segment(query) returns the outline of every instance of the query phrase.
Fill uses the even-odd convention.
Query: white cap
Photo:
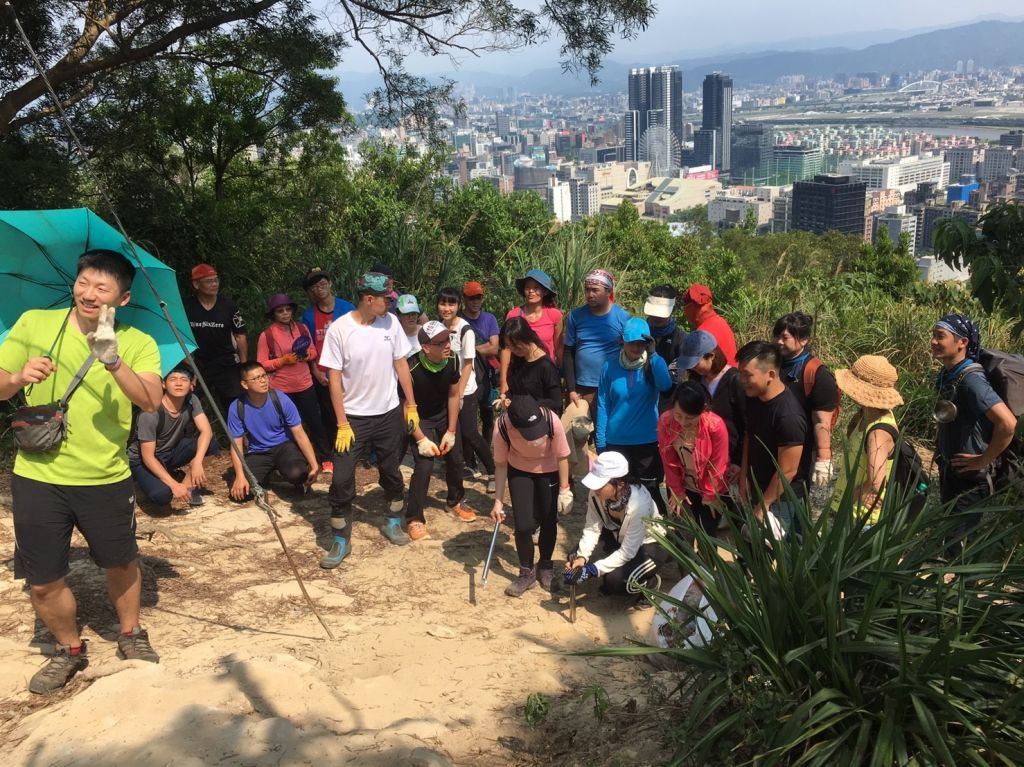
[[[590,490],[597,490],[605,486],[610,480],[627,476],[629,469],[628,460],[619,452],[605,452],[600,454],[591,467],[590,471],[582,480],[583,485]]]
[[[676,299],[657,296],[648,296],[643,309],[644,315],[649,316],[663,318],[670,318],[675,308]]]

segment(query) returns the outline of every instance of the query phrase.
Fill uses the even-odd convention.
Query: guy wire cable
[[[239,458],[257,505],[266,512],[276,536],[290,566],[293,575],[307,604],[324,629],[329,639],[334,640],[335,636],[310,597],[277,522],[277,512],[267,500],[265,491],[258,482],[229,433],[225,419],[219,408],[187,347],[185,340],[171,318],[166,304],[156,287],[125,229],[102,182],[93,170],[91,161],[79,139],[20,21],[10,0],[0,0],[9,12],[21,39],[28,51],[36,70],[44,84],[61,122],[68,132],[83,161],[83,165],[95,184],[140,270],[155,298],[166,322],[183,352],[186,360],[195,372],[204,394],[211,405],[218,421],[228,435],[230,448]]]

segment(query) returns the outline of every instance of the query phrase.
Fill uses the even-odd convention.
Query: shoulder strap
[[[893,450],[891,452],[889,458],[894,459],[898,451],[897,448],[899,441],[899,433],[897,429],[890,424],[886,423],[876,423],[869,428],[865,434],[865,442],[867,438],[867,435],[876,430],[882,431],[890,435],[893,440],[894,444]]]
[[[508,431],[506,421],[508,417],[503,414],[499,420],[498,424],[499,432],[506,443],[507,447],[511,447],[510,437]]]
[[[241,424],[244,434],[248,434],[245,423],[244,410],[245,410],[244,403],[244,395],[236,400],[236,414]]]
[[[275,389],[271,388],[269,391],[271,399],[279,417],[282,427],[287,430],[288,426],[281,402],[278,393]]]
[[[823,363],[819,357],[813,356],[805,364],[803,369],[802,378],[804,392],[805,398],[809,398],[812,392],[816,378],[816,373]]]
[[[88,372],[96,358],[94,354],[90,353],[81,367],[73,378],[64,394],[58,403],[62,409],[66,408],[69,400]]]

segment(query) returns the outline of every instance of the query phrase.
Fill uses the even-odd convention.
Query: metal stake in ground
[[[486,559],[481,579],[481,586],[485,586],[489,575],[490,567],[500,528],[501,521],[496,521],[494,527],[488,553]]]

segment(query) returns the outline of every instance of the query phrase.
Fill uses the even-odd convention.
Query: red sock
[[[82,649],[82,645],[75,647],[70,647],[69,652],[70,655],[73,656],[80,654]]]
[[[125,636],[130,636],[134,633],[134,628],[133,628],[126,631],[122,631],[122,635]]]

